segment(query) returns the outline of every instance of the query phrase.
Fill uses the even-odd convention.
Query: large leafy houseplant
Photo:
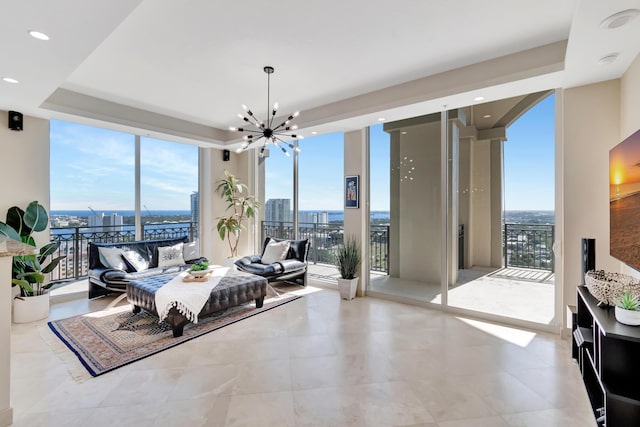
[[[225,178],[218,181],[216,191],[227,203],[226,211],[231,213],[227,216],[218,218],[217,230],[222,241],[227,240],[231,253],[231,257],[236,257],[241,231],[247,227],[245,225],[248,219],[254,217],[260,204],[252,196],[248,194],[248,187],[232,174],[225,169]]]
[[[58,250],[60,242],[52,242],[45,245],[40,249],[38,254],[13,257],[12,274],[12,284],[20,286],[22,296],[32,296],[43,295],[53,284],[44,284],[46,275],[55,269],[65,256],[59,256],[51,259],[49,263],[45,265],[46,259]],[[19,241],[31,246],[36,247],[33,233],[45,230],[48,224],[48,215],[45,208],[35,200],[24,210],[16,206],[9,209],[7,213],[6,222],[0,222],[0,234]]]

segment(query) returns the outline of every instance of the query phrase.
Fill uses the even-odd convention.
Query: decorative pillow
[[[99,257],[101,262],[105,267],[110,268],[122,270],[126,270],[126,266],[123,257],[122,258],[123,251],[121,248],[111,247],[98,247]]]
[[[130,271],[137,272],[147,270],[149,266],[149,262],[145,259],[137,252],[133,250],[126,250],[122,252],[122,256]]]
[[[200,257],[198,241],[194,241],[194,242],[185,243],[183,247],[183,257],[185,261],[189,261],[197,259],[201,258]]]
[[[267,265],[279,261],[286,259],[287,254],[289,250],[290,245],[289,241],[276,242],[275,240],[271,239],[266,246],[263,254],[261,259],[261,263]]]
[[[166,267],[185,264],[183,256],[183,243],[180,243],[173,246],[158,247],[158,267]]]

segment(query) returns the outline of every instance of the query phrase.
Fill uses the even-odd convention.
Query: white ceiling
[[[35,0],[11,3],[0,18],[0,35],[5,42],[0,45],[0,76],[17,78],[19,84],[0,82],[0,109],[15,110],[38,117],[60,118],[178,140],[219,146],[234,142],[235,135],[225,129],[242,124],[236,115],[244,102],[260,117],[266,116],[266,75],[262,70],[265,65],[276,67],[271,79],[271,101],[278,101],[284,114],[300,109],[302,133],[352,130],[377,122],[378,117],[394,120],[470,104],[478,94],[492,100],[558,87],[569,87],[620,77],[640,51],[640,17],[620,29],[604,30],[598,24],[607,16],[625,9],[640,8],[640,0],[597,1],[593,0],[451,0],[444,2],[417,0],[386,1],[380,0],[266,1],[154,0],[105,1],[92,0]],[[45,42],[33,39],[26,31],[33,29],[47,33],[52,39]],[[614,52],[619,53],[617,62],[599,66],[598,58]]]

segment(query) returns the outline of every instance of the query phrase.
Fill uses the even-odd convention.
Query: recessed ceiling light
[[[19,81],[13,78],[9,77],[4,77],[2,80],[8,83],[12,83],[15,84],[19,83]]]
[[[378,121],[385,121],[385,118],[384,117],[380,117],[379,119],[378,117]]]
[[[477,101],[482,101],[486,98],[482,96],[477,96],[479,97],[475,97],[474,100],[474,101],[479,102]]]
[[[402,135],[406,135],[407,133],[407,131],[402,131],[401,133]]]
[[[631,21],[639,14],[640,14],[640,10],[636,9],[629,9],[613,14],[601,21],[600,26],[605,29],[613,29],[621,27],[625,25]]]
[[[311,134],[315,135],[318,133],[316,131],[312,131]]]
[[[483,118],[487,119],[492,117],[492,115],[490,114],[486,114],[482,116],[484,117]]]
[[[46,41],[50,39],[49,36],[41,32],[33,30],[30,30],[29,33],[31,36],[39,40],[43,40]]]
[[[602,57],[598,60],[598,64],[603,65],[609,64],[615,62],[617,59],[619,55],[618,53],[611,53],[613,54],[609,54]]]

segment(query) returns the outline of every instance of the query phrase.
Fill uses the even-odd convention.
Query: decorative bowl
[[[208,268],[204,270],[189,270],[188,273],[192,276],[198,278],[204,277],[205,276],[213,271],[211,268]]]
[[[606,305],[615,306],[617,302],[625,291],[629,291],[631,295],[640,299],[640,280],[634,277],[625,274],[606,272],[602,269],[597,271],[590,271],[585,274],[585,284],[590,293],[601,303]]]

